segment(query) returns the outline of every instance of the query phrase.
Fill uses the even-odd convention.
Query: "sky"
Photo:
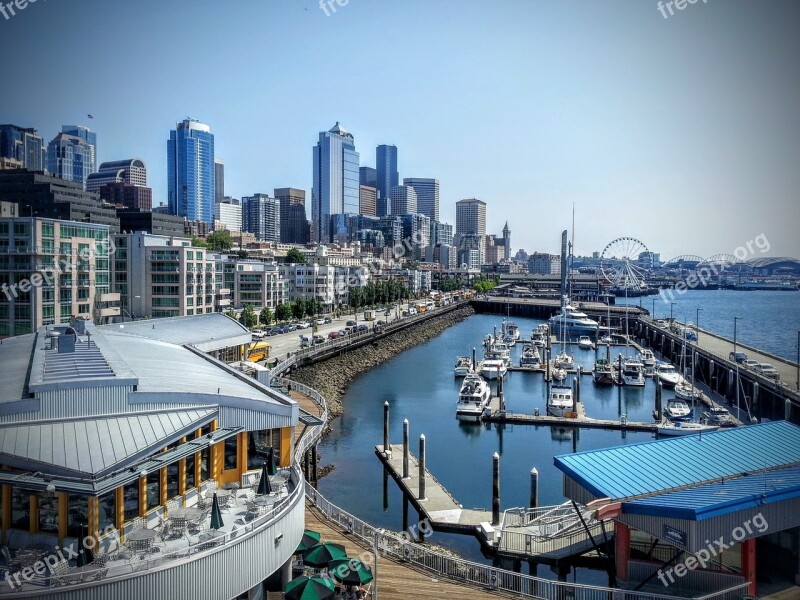
[[[138,0],[38,0],[0,20],[3,84],[0,88],[0,121],[38,129],[48,142],[64,124],[86,124],[98,133],[98,161],[138,157],[146,161],[155,204],[166,203],[166,140],[177,122],[189,116],[211,125],[218,157],[224,158],[226,194],[238,197],[289,186],[305,189],[310,199],[313,148],[320,133],[338,121],[354,135],[362,166],[375,166],[375,146],[384,143],[397,145],[400,177],[435,177],[441,181],[441,219],[454,224],[456,200],[475,197],[487,202],[487,231],[499,235],[508,220],[514,250],[557,252],[562,229],[570,229],[575,208],[575,254],[598,252],[618,237],[634,237],[665,259],[684,254],[733,253],[761,235],[769,241],[768,256],[800,256],[800,3],[789,0],[698,0],[680,10],[657,1],[411,0],[332,0],[321,7],[317,0]]]

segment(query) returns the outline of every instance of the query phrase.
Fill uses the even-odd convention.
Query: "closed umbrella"
[[[85,547],[83,542],[88,536],[88,531],[83,523],[80,527],[81,536],[79,541],[78,539],[79,549],[79,553],[77,559],[77,566],[82,567],[92,562],[94,558],[92,551]]]
[[[275,462],[275,457],[274,448],[270,447],[268,450],[267,467],[268,475],[273,476],[277,474],[277,470]]]
[[[326,567],[330,561],[337,559],[347,559],[345,547],[337,543],[326,542],[324,543],[319,543],[307,549],[303,554],[303,560],[305,564],[313,567],[320,568]]]
[[[214,492],[213,496],[211,513],[210,526],[213,529],[217,530],[223,527],[224,525],[218,500],[216,492]]]
[[[316,577],[301,576],[291,581],[284,586],[284,598],[287,600],[329,600],[334,598],[335,582],[331,579]]]
[[[310,530],[305,530],[302,538],[300,543],[297,548],[296,553],[301,553],[313,546],[319,543],[321,539],[321,534],[318,532]]]
[[[360,560],[356,558],[351,559],[340,559],[332,560],[328,566],[330,574],[338,581],[349,586],[361,586],[373,581],[373,575],[371,569]]]
[[[257,492],[258,495],[266,495],[271,493],[272,491],[267,470],[267,463],[265,462],[262,467],[261,477],[258,485]]]

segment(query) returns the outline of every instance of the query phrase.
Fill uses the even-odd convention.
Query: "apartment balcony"
[[[64,573],[35,575],[21,580],[20,586],[0,585],[0,598],[51,598],[61,600],[120,600],[134,598],[235,598],[246,593],[282,567],[291,557],[301,540],[304,528],[304,483],[298,469],[284,470],[283,477],[289,477],[282,492],[274,494],[255,513],[248,510],[245,489],[230,492],[228,506],[222,508],[223,528],[216,530],[209,528],[209,516],[203,511],[199,522],[187,522],[181,525],[186,531],[181,535],[171,535],[172,527],[162,528],[163,516],[170,523],[169,512],[153,511],[145,528],[153,531],[152,542],[142,545],[131,540],[120,545],[113,534],[100,541],[107,558],[79,569],[71,564]],[[186,507],[198,506],[197,490],[187,494]],[[210,502],[211,495],[205,485],[202,491]]]
[[[232,302],[230,299],[218,298],[216,302],[217,306],[218,307],[225,308],[231,306]]]
[[[99,294],[96,298],[97,302],[120,302],[121,298],[121,293],[105,293],[103,294]]]
[[[220,296],[230,296],[232,292],[233,291],[229,288],[219,288],[217,291],[217,295]]]
[[[121,316],[121,311],[120,307],[107,307],[105,308],[100,308],[95,310],[95,317],[102,318],[116,316]]]

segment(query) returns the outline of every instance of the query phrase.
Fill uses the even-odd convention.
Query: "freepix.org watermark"
[[[668,304],[673,301],[676,295],[681,295],[685,293],[689,290],[704,286],[715,277],[719,277],[720,273],[716,265],[712,263],[707,265],[702,265],[701,268],[687,276],[686,280],[676,283],[674,287],[670,289],[661,289],[659,293],[664,303]],[[738,247],[732,252],[733,256],[741,262],[755,255],[757,250],[762,254],[770,251],[771,245],[765,234],[762,233]]]
[[[687,6],[697,4],[701,0],[667,0],[665,3],[663,0],[659,0],[657,4],[657,8],[662,15],[665,20],[674,14],[673,5],[676,10],[680,11],[684,10]],[[702,0],[702,4],[706,4],[709,0]]]
[[[17,12],[25,9],[31,4],[35,3],[38,0],[15,0],[7,2],[0,1],[0,12],[6,20],[10,20],[14,16],[16,16]]]
[[[58,276],[67,273],[77,273],[81,271],[81,266],[78,261],[87,261],[93,257],[112,259],[116,249],[112,239],[96,241],[94,247],[90,246],[82,249],[71,260],[65,259],[60,259],[51,266],[43,267],[33,273],[28,277],[10,285],[5,283],[0,286],[0,290],[5,296],[9,302],[17,298],[20,293],[25,294],[36,288],[55,285]]]
[[[758,513],[753,518],[746,521],[740,526],[733,529],[727,543],[724,535],[715,540],[705,540],[706,546],[693,555],[689,555],[683,562],[667,569],[659,569],[657,575],[662,584],[666,587],[675,582],[676,578],[681,578],[698,568],[704,569],[710,561],[724,551],[730,548],[736,543],[743,541],[748,536],[756,532],[763,535],[768,529],[768,523],[762,513]]]
[[[331,14],[336,13],[336,4],[340,7],[346,6],[349,2],[349,0],[319,0],[320,9],[324,12],[327,17],[331,16]]]

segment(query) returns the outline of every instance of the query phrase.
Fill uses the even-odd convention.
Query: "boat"
[[[459,397],[456,409],[456,415],[458,419],[473,420],[479,420],[484,411],[490,405],[491,391],[489,385],[481,376],[474,373],[470,373],[465,377],[459,392]]]
[[[538,367],[541,363],[541,358],[537,348],[531,344],[526,344],[523,349],[519,362],[519,367]]]
[[[586,336],[580,336],[578,343],[579,348],[587,350],[593,349],[594,345],[590,337]]]
[[[507,367],[504,361],[498,357],[494,359],[486,359],[481,363],[480,374],[487,379],[496,379],[506,375],[507,371]]]
[[[510,347],[503,342],[494,342],[485,353],[484,358],[491,359],[501,359],[507,367],[511,365],[510,351]]]
[[[594,335],[598,332],[599,326],[598,322],[591,319],[585,314],[570,304],[568,296],[564,296],[562,300],[562,306],[560,312],[550,317],[549,322],[551,330],[559,327],[563,329],[562,335],[566,334],[581,335]]]
[[[573,402],[572,389],[567,386],[553,385],[548,396],[547,409],[548,413],[554,416],[563,417],[568,413],[573,411]]]
[[[593,380],[596,385],[614,385],[614,379],[611,364],[606,358],[596,360],[593,371]]]
[[[735,427],[736,423],[729,411],[725,408],[717,404],[713,404],[707,411],[703,412],[702,417],[706,424],[717,425],[721,427]]]
[[[613,344],[613,338],[609,335],[604,335],[606,336],[602,336],[599,340],[599,343],[607,345],[609,345]]]
[[[552,372],[552,378],[557,381],[564,381],[567,376],[567,371],[562,368],[555,368]]]
[[[463,377],[467,375],[471,372],[473,367],[471,358],[466,356],[461,356],[457,358],[456,363],[454,367],[454,377]]]
[[[532,331],[531,337],[531,341],[534,346],[542,348],[546,346],[547,342],[547,337],[549,333],[549,329],[547,324],[541,323],[537,328]]]
[[[568,369],[574,367],[574,361],[573,357],[569,354],[562,350],[554,359],[554,367],[559,368]]]
[[[623,385],[641,387],[645,385],[644,366],[641,362],[631,359],[623,361],[622,368],[622,381]]]
[[[520,333],[519,329],[517,325],[511,322],[504,322],[504,330],[505,332],[503,338],[504,343],[510,346],[514,346],[520,338]]]
[[[657,428],[657,434],[660,436],[677,436],[688,435],[707,432],[712,432],[719,429],[719,425],[712,425],[689,422],[678,422],[667,422],[660,424]]]
[[[696,388],[690,383],[686,381],[681,381],[674,387],[675,397],[687,401],[693,401],[700,398],[701,394],[700,390]]]
[[[689,406],[684,400],[676,399],[669,399],[663,413],[670,421],[688,420],[692,418],[693,414],[693,410]]]
[[[495,341],[493,334],[489,333],[491,334],[486,334],[483,339],[483,345],[485,348],[489,348]]]
[[[674,366],[668,363],[661,363],[656,366],[655,375],[665,388],[673,388],[683,380],[682,376],[678,373]]]
[[[656,364],[656,359],[654,353],[649,349],[643,349],[639,354],[639,359],[642,364],[646,367],[652,367]]]

